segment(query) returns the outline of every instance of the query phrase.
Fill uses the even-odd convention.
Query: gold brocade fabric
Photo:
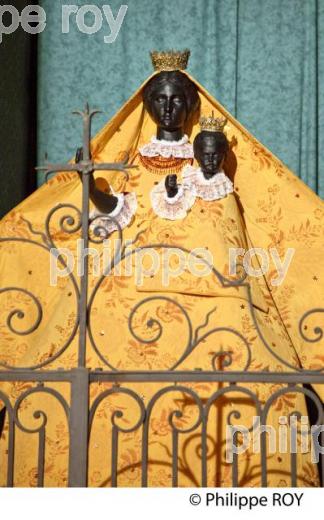
[[[184,161],[141,158],[138,151],[156,132],[155,125],[143,108],[141,95],[144,84],[92,141],[92,156],[95,162],[120,161],[128,154],[132,164],[138,167],[129,171],[129,180],[120,172],[97,172],[98,184],[111,183],[115,191],[136,192],[138,209],[130,225],[122,231],[129,255],[106,276],[99,278],[91,257],[89,278],[90,318],[87,346],[87,367],[123,370],[235,370],[268,371],[317,370],[322,368],[324,359],[323,340],[311,342],[304,339],[317,337],[313,329],[323,323],[323,313],[312,313],[302,322],[303,336],[299,329],[300,318],[309,310],[323,308],[323,224],[324,208],[320,199],[252,136],[213,98],[197,83],[201,102],[201,113],[227,117],[228,121],[225,132],[233,148],[223,169],[234,182],[235,193],[209,203],[198,198],[185,219],[177,221],[164,220],[155,215],[150,205],[150,191],[167,173],[180,173]],[[77,317],[76,294],[71,277],[59,277],[56,284],[50,284],[50,256],[44,247],[46,231],[50,232],[54,244],[77,255],[77,241],[81,231],[72,232],[78,216],[72,207],[59,209],[46,221],[49,211],[58,204],[69,204],[81,208],[82,187],[77,174],[62,172],[53,178],[8,214],[1,222],[1,237],[17,238],[0,243],[0,286],[11,290],[0,293],[0,363],[18,367],[37,366],[53,358],[43,369],[76,368],[78,361],[78,336],[73,337]],[[240,388],[218,383],[186,383],[176,386],[165,383],[128,383],[121,386],[137,393],[144,405],[162,388],[171,387],[152,407],[149,429],[148,486],[170,486],[172,482],[172,429],[168,419],[175,409],[181,412],[172,419],[179,431],[178,486],[197,486],[201,481],[200,426],[194,427],[199,418],[199,408],[191,391],[197,392],[204,403],[216,391],[225,392],[211,408],[207,431],[207,482],[209,486],[231,486],[231,464],[225,460],[226,426],[229,416],[233,423],[251,427],[257,411],[248,390],[253,390],[262,404],[280,388],[279,384],[238,384]],[[95,411],[90,438],[88,482],[90,486],[111,486],[112,413],[121,409],[122,416],[113,420],[125,431],[119,435],[117,470],[119,486],[141,486],[142,428],[132,430],[139,418],[140,405],[132,396],[107,383],[93,383],[90,388],[90,404],[106,389],[108,394]],[[64,410],[55,397],[56,390],[70,403],[70,392],[68,383],[48,383],[51,393],[31,383],[0,384],[12,403],[27,389],[35,387],[35,392],[21,401],[19,420],[27,430],[36,430],[43,418],[32,415],[37,409],[47,412],[44,486],[65,486],[67,482],[69,437]],[[281,285],[272,285],[278,275],[270,255],[267,275],[257,278],[250,276],[245,280],[251,287],[251,297],[246,285],[223,287],[221,277],[236,279],[229,276],[229,248],[262,248],[269,254],[275,248],[282,260],[289,248],[295,249],[291,264]],[[187,268],[178,276],[170,274],[167,285],[161,269],[150,274],[151,258],[144,254],[140,259],[146,273],[144,277],[136,270],[134,248],[151,246],[161,266],[168,247],[181,249],[184,255],[204,247],[211,255],[215,271],[206,276],[194,276]],[[15,486],[35,486],[37,482],[37,456],[38,434],[17,430],[15,457]],[[288,415],[296,409],[307,416],[304,395],[286,393],[275,400],[269,411],[267,423],[278,428],[278,417]],[[268,486],[290,486],[290,454],[275,452],[268,454]],[[261,486],[260,454],[249,450],[240,456],[239,481],[241,486]],[[310,453],[297,454],[297,481],[300,486],[318,486],[317,467],[311,463]],[[0,442],[0,486],[5,485],[8,447],[8,426],[6,422]],[[13,330],[26,331],[39,319],[39,309],[32,295],[41,303],[42,315],[38,327],[30,334],[18,335]],[[192,142],[199,129],[198,121],[192,121],[186,132]],[[110,253],[116,252],[118,235],[115,231],[109,241]],[[106,253],[103,244],[90,243],[103,260]],[[167,259],[174,273],[178,267],[176,257],[170,254]],[[315,389],[323,400],[323,389],[318,385]],[[66,215],[75,216],[74,222],[62,219]],[[23,308],[24,317],[13,312]],[[76,262],[72,274],[78,275]],[[230,357],[232,364],[221,363]]]

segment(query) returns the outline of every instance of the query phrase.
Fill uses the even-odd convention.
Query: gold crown
[[[183,70],[187,68],[188,62],[190,55],[190,49],[186,49],[183,51],[177,51],[173,50],[165,51],[151,51],[150,53],[153,66],[155,71],[168,71]]]
[[[199,121],[201,131],[219,132],[223,132],[224,128],[225,127],[227,123],[227,119],[222,117],[216,118],[214,116],[214,112],[212,112],[212,115],[208,117],[202,116]]]

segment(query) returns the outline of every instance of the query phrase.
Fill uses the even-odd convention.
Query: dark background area
[[[37,76],[37,37],[27,34],[20,27],[13,35],[3,35],[3,40],[0,46],[0,177],[0,218],[20,202],[36,188],[37,181],[35,169],[36,161],[36,98]],[[20,12],[28,4],[28,0],[15,0],[15,6]],[[4,16],[4,23],[10,25],[10,16],[8,16],[8,22]]]

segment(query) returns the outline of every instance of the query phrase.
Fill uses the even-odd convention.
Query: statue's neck
[[[203,169],[202,171],[203,175],[206,180],[209,180],[217,174],[219,172],[216,172],[216,171],[212,173],[208,172],[205,172]]]
[[[221,173],[225,170],[223,170],[223,165],[221,164],[215,171],[211,172],[205,171],[200,164],[200,169],[205,179],[209,180],[213,178],[216,174]]]
[[[173,141],[179,141],[183,138],[184,134],[184,130],[181,128],[173,130],[168,130],[164,128],[158,127],[157,130],[157,134],[156,136],[158,140]]]

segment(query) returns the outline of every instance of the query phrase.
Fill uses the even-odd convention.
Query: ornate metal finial
[[[201,117],[199,121],[201,131],[218,132],[223,132],[225,127],[227,123],[227,119],[222,117],[216,118],[214,116],[214,112],[212,112],[212,115],[208,117],[204,116]]]
[[[171,50],[163,51],[151,51],[150,53],[153,66],[154,70],[159,71],[167,71],[184,70],[187,68],[188,62],[190,55],[190,49],[186,49],[182,51]]]

